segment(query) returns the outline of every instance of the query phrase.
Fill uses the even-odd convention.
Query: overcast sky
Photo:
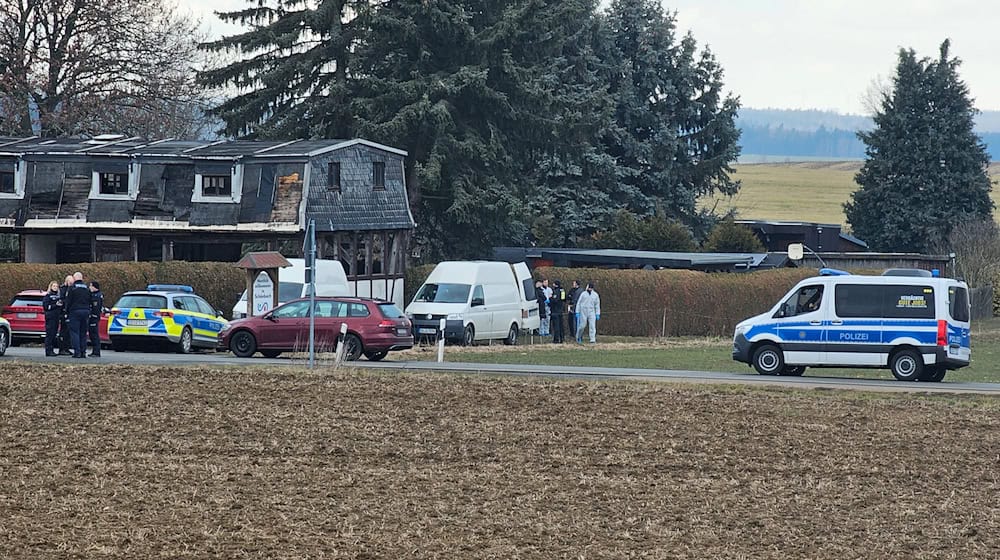
[[[963,60],[960,72],[980,110],[1000,110],[1000,37],[995,28],[1000,18],[1000,3],[977,0],[839,0],[833,3],[810,0],[669,0],[663,5],[677,12],[678,28],[692,31],[699,45],[711,47],[725,71],[725,86],[741,98],[743,107],[766,108],[828,109],[846,113],[864,113],[862,98],[871,83],[880,75],[884,80],[892,76],[899,47],[914,48],[920,56],[936,57],[940,43],[947,37],[952,41],[952,54]],[[215,34],[231,32],[210,11],[234,9],[248,5],[247,0],[179,0],[181,7],[195,12]]]

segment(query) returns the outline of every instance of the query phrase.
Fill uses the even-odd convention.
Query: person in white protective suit
[[[576,339],[578,343],[582,343],[584,327],[588,327],[589,339],[591,343],[596,343],[596,323],[600,318],[601,310],[599,294],[594,289],[592,283],[588,283],[585,290],[580,295],[576,305],[577,315],[576,313],[577,322]]]

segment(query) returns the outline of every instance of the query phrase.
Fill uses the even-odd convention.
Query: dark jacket
[[[64,321],[67,316],[68,310],[67,305],[67,300],[70,292],[73,286],[67,286],[64,284],[59,286],[59,292],[60,298],[63,303],[61,316]]]
[[[48,292],[43,296],[42,305],[46,320],[58,320],[63,312],[63,306],[61,305],[62,299],[61,291],[57,291],[55,292]]]
[[[566,291],[560,287],[554,287],[552,296],[550,299],[550,308],[552,315],[564,313],[566,302]]]
[[[103,312],[104,304],[103,293],[99,290],[98,290],[91,293],[91,300],[90,321],[93,325],[98,323]]]
[[[68,312],[83,310],[91,311],[91,293],[86,283],[82,281],[77,281],[70,290],[64,304]]]
[[[569,312],[575,313],[576,309],[576,306],[581,289],[577,287],[572,287],[567,293],[566,299],[567,303],[570,307]]]
[[[536,295],[536,299],[539,307],[539,317],[544,319],[547,315],[546,314],[546,299],[544,291],[541,287],[536,287],[535,291]]]

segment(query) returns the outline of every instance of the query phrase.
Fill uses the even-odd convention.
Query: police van
[[[854,275],[830,269],[821,269],[820,276],[801,281],[768,312],[742,321],[735,328],[732,359],[752,365],[760,375],[802,375],[807,367],[844,367],[889,368],[898,381],[941,381],[948,370],[968,366],[971,357],[969,292],[967,284],[959,280],[937,277],[928,271],[910,270],[891,270],[880,276]]]

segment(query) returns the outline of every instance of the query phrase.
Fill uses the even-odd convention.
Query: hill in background
[[[870,117],[859,115],[846,115],[831,111],[811,110],[761,109],[744,108],[740,110],[736,123],[742,132],[740,143],[743,147],[740,161],[748,163],[780,161],[825,160],[859,160],[864,158],[864,145],[856,136],[857,131],[871,129],[872,123]],[[994,161],[1000,161],[1000,111],[987,111],[978,115],[976,128]]]
[[[720,212],[734,211],[739,218],[744,219],[829,223],[847,225],[842,206],[858,187],[853,178],[861,167],[861,161],[811,162],[736,165],[734,177],[743,183],[740,192],[734,197],[719,196],[703,199],[700,204],[704,208],[714,208]],[[990,174],[995,180],[1000,176],[1000,162],[990,166]],[[1000,197],[995,189],[991,195],[995,203],[1000,207]]]

